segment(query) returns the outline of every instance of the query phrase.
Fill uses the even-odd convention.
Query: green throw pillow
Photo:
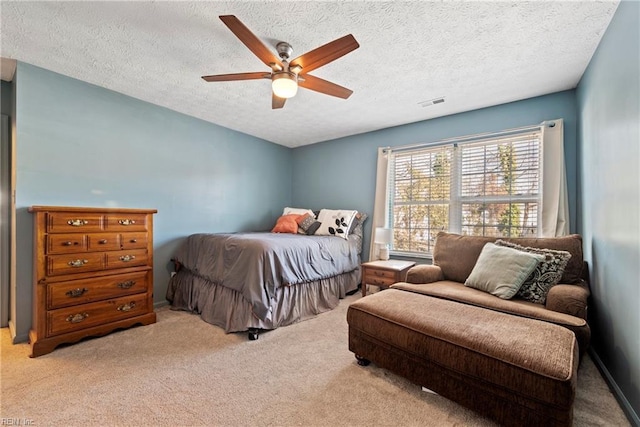
[[[477,261],[470,275],[465,282],[465,286],[475,288],[490,293],[503,299],[510,299],[516,294],[522,285],[539,263],[544,260],[544,256],[537,254],[529,253],[506,247],[498,246],[492,243],[487,243],[483,248]]]

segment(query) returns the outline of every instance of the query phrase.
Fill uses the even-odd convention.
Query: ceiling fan
[[[290,61],[289,58],[292,53],[292,46],[285,42],[280,42],[275,46],[280,60],[237,18],[232,15],[224,15],[219,18],[261,61],[271,68],[271,72],[252,72],[203,76],[204,81],[210,82],[262,79],[270,79],[272,83],[272,109],[278,109],[283,107],[287,99],[296,95],[298,86],[318,92],[345,99],[351,95],[353,91],[307,73],[333,61],[358,48],[359,44],[351,34],[342,37],[306,53]]]

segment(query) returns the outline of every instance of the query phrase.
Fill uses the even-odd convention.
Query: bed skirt
[[[361,278],[361,271],[359,267],[354,271],[329,278],[306,283],[278,288],[270,312],[265,319],[260,319],[253,314],[250,303],[237,291],[213,283],[184,269],[179,270],[171,279],[167,291],[167,298],[171,303],[171,308],[175,310],[183,310],[199,314],[204,321],[222,328],[228,333],[246,331],[251,328],[266,329],[273,329],[312,318],[321,313],[334,309],[345,295],[356,290]]]

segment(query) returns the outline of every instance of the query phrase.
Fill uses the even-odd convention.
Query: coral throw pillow
[[[279,233],[290,233],[297,234],[298,230],[298,226],[297,219],[305,215],[291,214],[287,215],[282,215],[277,221],[274,227],[270,232]]]

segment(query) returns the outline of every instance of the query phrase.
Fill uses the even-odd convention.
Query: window
[[[447,231],[470,235],[505,237],[538,236],[540,228],[542,158],[541,133],[537,130],[505,137],[454,143],[426,148],[405,149],[391,152],[389,159],[389,181],[387,186],[388,222],[394,228],[393,251],[408,254],[431,253],[438,231]]]

